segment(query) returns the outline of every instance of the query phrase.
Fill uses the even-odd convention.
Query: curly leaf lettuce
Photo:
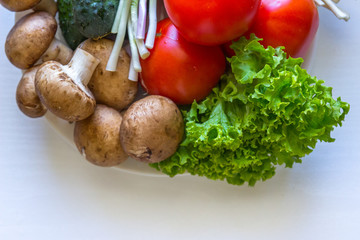
[[[335,126],[340,126],[350,108],[348,104],[332,97],[332,88],[323,85],[323,81],[309,75],[301,66],[303,59],[288,58],[281,48],[264,48],[256,37],[252,36],[249,40],[242,38],[231,46],[237,55],[228,60],[232,69],[222,76],[219,84],[207,98],[200,103],[194,102],[190,110],[183,112],[186,125],[186,137],[175,154],[165,161],[150,165],[170,176],[174,176],[186,172],[216,180],[226,180],[229,184],[241,185],[247,182],[251,187],[259,180],[263,181],[274,176],[276,166],[281,164],[291,168],[294,163],[300,163],[302,157],[312,152],[318,141],[331,142],[335,140],[329,135]]]

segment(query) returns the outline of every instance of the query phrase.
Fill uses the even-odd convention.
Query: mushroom
[[[121,50],[118,63],[117,64],[116,72],[105,71],[106,65],[114,45],[114,41],[104,38],[96,41],[91,39],[89,39],[83,42],[79,47],[90,53],[101,61],[96,69],[88,85],[89,88],[94,95],[98,103],[101,103],[114,108],[120,111],[134,101],[138,88],[138,83],[128,80],[128,76],[130,65],[130,57],[124,49]]]
[[[90,91],[87,87],[87,85],[93,73],[99,62],[99,60],[87,52],[81,49],[77,49],[75,52],[73,57],[67,65],[63,65],[55,61],[48,61],[42,64],[36,74],[35,81],[35,89],[41,101],[47,108],[50,111],[58,117],[71,122],[85,119],[93,113],[96,105],[95,99]]]
[[[10,62],[17,67],[23,69],[27,69],[33,66],[39,59],[48,60],[50,59],[58,61],[64,64],[68,63],[72,56],[72,50],[63,44],[58,40],[54,38],[57,28],[57,23],[55,18],[47,12],[35,12],[24,16],[17,22],[8,34],[5,45],[5,52]]]
[[[74,141],[80,153],[82,153],[88,161],[96,165],[106,167],[114,166],[118,165],[126,160],[128,156],[124,151],[121,145],[119,131],[120,133],[120,126],[122,121],[122,117],[120,113],[114,109],[101,104],[98,104],[93,114],[89,117],[75,123],[74,134]]]
[[[148,163],[155,163],[165,160],[176,152],[178,146],[182,140],[184,133],[184,122],[181,113],[176,104],[166,97],[151,95],[137,101],[133,103],[125,113],[123,119],[120,130],[121,143],[126,153],[131,157],[137,160]]]
[[[18,12],[27,10],[32,9],[36,11],[46,11],[50,13],[51,15],[55,16],[57,11],[57,5],[55,1],[53,0],[0,0],[1,5],[2,5],[6,8],[11,11]]]
[[[17,87],[16,94],[16,101],[19,108],[23,113],[29,117],[34,118],[42,117],[47,111],[46,107],[42,104],[35,90],[35,77],[36,73],[40,66],[35,66],[25,71]]]

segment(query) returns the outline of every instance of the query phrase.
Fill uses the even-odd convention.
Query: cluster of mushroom
[[[88,39],[81,43],[74,52],[54,37],[58,28],[53,12],[35,11],[24,16],[17,22],[7,36],[5,47],[6,54],[11,64],[25,71],[18,85],[16,93],[16,99],[20,110],[26,115],[33,118],[42,117],[48,111],[56,116],[69,122],[75,122],[74,135],[74,141],[79,151],[92,163],[99,166],[116,166],[130,157],[143,162],[152,163],[162,161],[174,154],[183,137],[184,131],[184,122],[180,111],[174,102],[164,97],[158,96],[148,96],[135,101],[139,87],[137,82],[128,80],[128,74],[130,66],[130,55],[122,48],[115,73],[106,71],[106,65],[114,44],[113,40],[103,38],[99,40]],[[14,4],[22,1],[14,1],[0,0],[1,4],[12,10],[27,9]],[[33,7],[34,3],[27,5]]]

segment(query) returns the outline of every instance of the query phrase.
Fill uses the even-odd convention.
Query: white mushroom
[[[42,64],[36,74],[35,87],[37,93],[41,101],[47,108],[50,111],[58,117],[71,122],[84,119],[91,115],[94,111],[96,104],[95,98],[87,87],[87,85],[93,73],[99,62],[99,60],[87,52],[81,49],[77,49],[68,65],[63,65],[55,61],[49,61]]]

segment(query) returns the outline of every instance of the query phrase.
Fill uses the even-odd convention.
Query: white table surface
[[[333,131],[336,143],[320,143],[312,154],[304,159],[303,164],[297,165],[292,169],[279,169],[274,179],[259,183],[253,188],[246,186],[240,187],[192,176],[170,178],[148,177],[124,173],[112,168],[108,169],[96,167],[87,162],[56,133],[44,119],[29,119],[18,110],[15,100],[15,91],[21,73],[8,62],[3,49],[0,54],[0,239],[158,239],[345,239],[360,239],[360,69],[360,2],[356,0],[341,1],[340,6],[352,14],[348,23],[336,19],[328,10],[320,10],[319,44],[311,73],[326,81],[326,85],[334,86],[333,95],[351,103],[351,110],[343,126]],[[6,36],[13,24],[14,15],[0,6],[0,44],[3,48]]]

